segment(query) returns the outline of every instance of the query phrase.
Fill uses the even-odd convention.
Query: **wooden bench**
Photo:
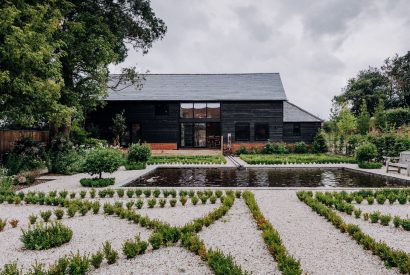
[[[400,157],[396,158],[398,157],[394,158],[388,157],[386,163],[386,171],[387,173],[390,171],[395,171],[399,173],[400,174],[402,169],[406,169],[407,175],[408,176],[410,176],[410,151],[405,151],[400,153]],[[394,160],[399,160],[396,162],[394,162]]]

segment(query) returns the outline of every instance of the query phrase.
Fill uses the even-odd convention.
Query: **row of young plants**
[[[262,230],[262,236],[267,246],[269,251],[272,255],[278,264],[279,270],[285,275],[291,275],[302,274],[303,272],[300,266],[300,262],[291,256],[283,244],[278,232],[272,225],[263,215],[257,203],[253,193],[249,191],[243,192],[243,197],[253,216],[257,224],[259,230]]]
[[[393,189],[365,190],[361,190],[348,193],[344,191],[340,192],[334,192],[330,194],[334,197],[346,201],[349,203],[355,202],[360,205],[365,199],[369,205],[375,204],[375,200],[378,204],[384,205],[387,201],[390,204],[398,203],[403,205],[410,201],[410,188],[402,188],[400,189]]]
[[[383,214],[379,211],[368,213],[369,212],[364,212],[359,208],[356,207],[352,204],[346,201],[341,198],[342,194],[338,196],[328,192],[327,193],[317,192],[315,194],[315,198],[322,203],[329,207],[334,208],[339,211],[345,213],[349,215],[354,215],[356,219],[362,218],[366,221],[370,221],[372,223],[379,223],[384,226],[388,226],[392,220],[395,227],[402,227],[405,231],[410,231],[410,219],[407,219],[396,216],[394,218],[389,214]]]
[[[193,235],[200,231],[204,226],[209,226],[210,224],[224,216],[233,204],[235,198],[234,193],[229,192],[227,196],[223,196],[223,201],[222,205],[214,210],[203,218],[199,218],[181,228],[170,226],[157,220],[152,220],[147,216],[142,216],[133,210],[124,208],[122,203],[118,202],[113,205],[109,204],[104,204],[104,213],[108,215],[116,215],[122,219],[126,219],[149,229],[154,229],[154,233],[150,237],[149,241],[153,249],[157,249],[161,246],[171,245],[177,243],[181,238],[185,234]],[[96,269],[101,265],[103,253],[99,252],[90,256],[86,255],[82,256],[78,253],[63,257],[50,267],[48,273],[33,273],[36,274],[76,274],[84,274],[89,270],[90,262]],[[233,261],[232,257],[226,256],[219,251],[207,250],[203,258],[217,274],[245,274]],[[65,198],[62,206],[67,207],[67,212],[70,217],[74,216],[76,211],[80,211],[84,216],[90,209],[95,214],[99,213],[100,204],[97,202],[84,201],[77,199],[71,200]],[[123,252],[127,259],[135,257],[136,255],[144,253],[148,244],[136,239],[135,241],[131,240],[127,240],[123,246]],[[12,272],[18,272],[16,263],[5,265],[4,270],[5,274],[22,274]],[[119,253],[113,250],[109,253],[104,253],[108,263],[115,263]],[[51,211],[44,211],[39,214],[44,221],[49,221],[51,216]],[[35,263],[32,270],[43,271],[44,265]],[[38,216],[32,215],[29,217],[30,223],[35,223]],[[63,213],[54,211],[54,213],[57,219],[62,219]],[[73,268],[78,273],[72,273]],[[69,210],[74,208],[74,212]],[[84,212],[80,209],[86,209]]]
[[[170,164],[226,164],[226,160],[224,156],[220,155],[211,155],[207,156],[152,156],[148,159],[147,164],[151,165]]]
[[[356,159],[352,157],[338,155],[322,154],[299,154],[277,155],[249,155],[243,154],[239,157],[247,163],[253,165],[267,165],[290,164],[311,164],[313,163],[318,164],[341,163],[356,163]]]
[[[17,219],[12,219],[8,221],[8,219],[1,219],[0,217],[0,232],[4,231],[4,230],[7,225],[7,224],[11,224],[9,225],[13,228],[16,228],[18,226],[19,220]]]
[[[314,197],[312,192],[308,191],[297,191],[297,198],[312,208],[313,211],[324,217],[343,233],[347,232],[354,240],[366,250],[370,250],[373,254],[378,256],[384,263],[386,267],[397,267],[402,274],[410,274],[410,254],[403,251],[394,249],[390,247],[382,241],[378,241],[363,232],[360,227],[354,224],[346,224],[342,218],[333,210]]]

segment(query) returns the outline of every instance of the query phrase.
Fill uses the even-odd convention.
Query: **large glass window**
[[[248,123],[236,123],[235,126],[235,140],[238,141],[249,141],[250,139],[250,124]]]
[[[193,145],[193,124],[191,123],[181,123],[181,147],[192,147]]]
[[[269,139],[269,124],[267,123],[256,123],[255,126],[255,140],[258,141],[265,141]]]
[[[220,103],[207,103],[207,118],[220,118]]]
[[[194,147],[206,147],[206,123],[194,123]]]
[[[181,103],[180,106],[180,117],[183,118],[193,118],[193,103]]]
[[[201,119],[206,118],[206,103],[194,103],[194,118]]]

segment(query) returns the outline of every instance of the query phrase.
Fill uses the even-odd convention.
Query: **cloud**
[[[224,73],[247,72],[280,72],[289,100],[323,118],[328,118],[331,102],[334,95],[339,94],[349,78],[355,76],[359,70],[372,66],[381,66],[384,59],[397,53],[404,54],[410,44],[410,3],[406,0],[329,0],[325,1],[293,0],[282,1],[278,0],[211,0],[207,1],[199,0],[151,0],[152,6],[157,15],[165,21],[168,27],[168,31],[164,39],[155,43],[147,55],[143,55],[131,49],[125,63],[110,67],[111,72],[119,72],[122,67],[136,65],[143,71],[148,70],[153,73]]]

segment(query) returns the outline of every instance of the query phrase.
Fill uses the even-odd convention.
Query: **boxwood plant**
[[[37,224],[27,230],[22,230],[23,234],[20,238],[26,248],[30,250],[42,250],[60,246],[65,243],[69,242],[71,240],[73,233],[71,229],[64,225],[58,222],[55,222],[50,224],[46,225],[42,223]]]

